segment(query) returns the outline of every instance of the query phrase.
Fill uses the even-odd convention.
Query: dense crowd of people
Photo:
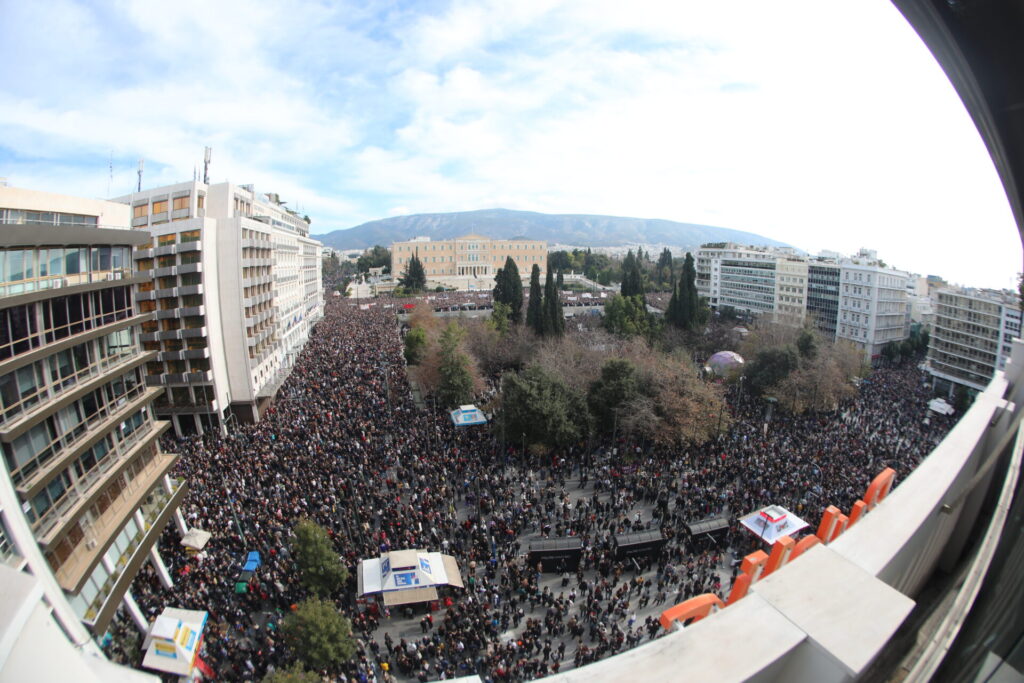
[[[539,462],[515,446],[500,447],[487,428],[454,428],[446,413],[416,406],[409,390],[395,310],[332,298],[288,380],[258,424],[237,426],[228,433],[170,441],[164,448],[182,454],[176,475],[191,486],[181,509],[189,525],[214,533],[204,553],[185,555],[173,524],[161,538],[161,552],[175,581],[167,590],[147,563],[133,584],[132,593],[147,618],[154,619],[166,605],[210,611],[203,659],[224,680],[257,680],[294,659],[278,633],[285,614],[305,597],[289,552],[291,528],[306,517],[327,529],[350,572],[349,585],[334,598],[352,620],[357,654],[339,669],[322,672],[326,678],[351,681],[430,680],[475,674],[492,681],[524,681],[597,660],[661,635],[655,615],[675,603],[707,591],[727,595],[737,560],[759,543],[736,524],[737,516],[768,504],[782,504],[814,524],[829,503],[848,510],[874,475],[891,465],[902,479],[926,456],[951,425],[951,417],[925,419],[929,394],[920,371],[910,366],[875,371],[854,400],[829,414],[766,417],[764,404],[739,394],[729,395],[734,424],[720,440],[682,449],[655,448],[623,439],[551,453]],[[457,560],[466,584],[435,612],[375,614],[356,604],[355,574],[359,560],[406,547],[451,553]],[[572,535],[582,540],[580,568],[551,577],[525,560],[530,539]],[[637,561],[615,560],[612,536],[638,529],[659,529],[669,541],[658,556]],[[118,614],[108,652],[116,659],[137,665],[140,653],[127,645],[132,627],[124,614]],[[717,542],[691,537],[688,523],[717,516],[729,517],[729,529]],[[233,589],[244,556],[257,549],[264,561],[245,594]],[[388,624],[405,620],[417,630],[398,636]]]

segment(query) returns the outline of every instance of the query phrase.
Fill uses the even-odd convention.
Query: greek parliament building
[[[157,353],[144,365],[148,387],[167,387],[154,404],[159,417],[170,420],[178,434],[223,430],[228,421],[255,422],[272,400],[324,310],[321,277],[321,244],[309,237],[309,223],[285,206],[276,193],[259,194],[252,185],[210,184],[194,181],[145,190],[115,199],[129,207],[131,227],[148,237],[133,252],[137,271],[152,277],[138,286],[138,310],[154,315],[142,324],[142,349]]]
[[[417,237],[412,240],[393,243],[391,247],[392,263],[391,271],[396,278],[405,273],[412,257],[416,254],[421,262],[429,285],[439,285],[461,289],[491,289],[494,285],[494,278],[498,269],[502,268],[508,257],[513,259],[524,282],[528,282],[533,265],[538,265],[543,279],[547,269],[547,244],[543,241],[521,239],[501,240],[470,234],[453,240],[431,241],[429,237]]]
[[[0,680],[49,680],[104,681],[151,680],[150,676],[117,667],[103,658],[93,639],[103,635],[116,609],[123,604],[139,624],[146,622],[127,589],[142,564],[149,561],[166,585],[171,580],[154,543],[172,518],[185,529],[178,507],[188,487],[169,475],[178,456],[161,452],[158,439],[171,425],[156,418],[152,403],[164,390],[147,384],[146,367],[158,353],[141,349],[142,326],[157,321],[157,311],[143,311],[135,301],[134,290],[150,280],[132,269],[132,250],[150,240],[147,232],[131,230],[129,205],[11,188],[0,183],[0,438],[4,459],[0,495]]]

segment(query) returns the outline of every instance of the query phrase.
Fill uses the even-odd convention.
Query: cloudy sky
[[[888,0],[835,1],[533,0],[310,2],[282,0],[156,0],[93,2],[0,0],[0,173],[14,186],[96,197],[115,196],[133,189],[137,159],[144,158],[147,187],[190,179],[206,145],[213,147],[212,181],[254,182],[261,191],[275,191],[312,219],[315,234],[391,215],[499,207],[560,213],[591,213],[671,219],[754,231],[809,251],[873,248],[890,264],[976,286],[1010,287],[1023,259],[1012,216],[984,145],[940,68]]]

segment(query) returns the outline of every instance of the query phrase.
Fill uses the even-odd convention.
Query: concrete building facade
[[[937,302],[928,355],[929,370],[936,386],[946,389],[951,396],[957,384],[981,392],[989,383],[997,370],[1003,370],[1012,348],[1012,340],[1020,336],[1021,316],[1019,297],[1012,292],[961,288],[948,288],[937,291]]]
[[[258,195],[252,187],[224,183],[209,185],[194,181],[147,190],[116,199],[131,207],[132,227],[149,232],[151,239],[134,252],[138,270],[152,275],[153,282],[140,288],[139,305],[142,311],[155,312],[157,317],[144,327],[143,347],[159,355],[147,365],[148,386],[166,388],[157,403],[158,414],[171,420],[178,434],[221,430],[230,419],[255,422],[282,382],[323,310],[320,262],[321,244],[309,237],[309,223],[286,209],[275,194]]]
[[[863,249],[857,256],[840,261],[840,278],[841,286],[838,309],[837,338],[846,339],[863,350],[868,358],[879,356],[883,347],[890,341],[900,342],[909,334],[907,287],[909,274],[882,266],[874,253]]]
[[[862,250],[853,257],[845,258],[830,254],[812,258],[796,254],[793,250],[762,247],[744,247],[729,243],[703,245],[696,255],[696,279],[699,295],[706,297],[712,309],[731,307],[739,311],[761,315],[771,314],[773,319],[800,324],[809,317],[827,340],[846,339],[862,349],[869,359],[878,356],[886,342],[903,340],[908,332],[907,274],[883,265],[872,251]]]
[[[159,438],[171,425],[156,418],[152,403],[161,390],[147,386],[145,368],[157,355],[140,348],[141,326],[156,320],[156,312],[143,312],[137,305],[132,291],[149,279],[133,271],[132,248],[148,240],[146,234],[132,231],[128,206],[0,186],[0,405],[0,439],[5,463],[0,481],[0,560],[10,568],[27,571],[36,579],[25,587],[38,594],[69,640],[82,652],[99,653],[91,639],[104,633],[119,605],[124,604],[138,624],[143,618],[127,589],[143,563],[150,562],[166,586],[172,581],[155,547],[159,536],[172,517],[183,531],[185,523],[177,509],[188,485],[169,476],[178,456],[160,451]],[[38,599],[19,600],[17,608],[38,614]]]
[[[391,271],[396,279],[404,274],[412,257],[417,254],[423,266],[428,282],[459,289],[491,289],[498,269],[502,268],[507,258],[511,257],[518,267],[522,279],[528,282],[533,265],[539,265],[542,278],[547,274],[547,243],[543,241],[519,239],[499,240],[473,234],[451,240],[433,241],[426,237],[418,237],[408,241],[393,243],[391,247],[392,261]]]
[[[807,311],[820,334],[828,341],[835,341],[837,334],[838,311],[841,273],[838,263],[828,261],[824,259],[816,259],[808,262],[807,295]]]

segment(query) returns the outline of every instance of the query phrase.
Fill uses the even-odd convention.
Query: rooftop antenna
[[[209,184],[208,175],[208,170],[211,158],[212,150],[210,147],[205,147],[204,158],[204,163],[203,184]]]
[[[143,173],[144,165],[144,159],[140,159],[138,163],[138,169],[137,173],[138,175],[138,179],[137,192],[141,192],[142,177]]]
[[[112,179],[113,177],[112,152],[112,149],[110,152],[109,163],[108,187],[107,188],[106,197],[110,197]]]

